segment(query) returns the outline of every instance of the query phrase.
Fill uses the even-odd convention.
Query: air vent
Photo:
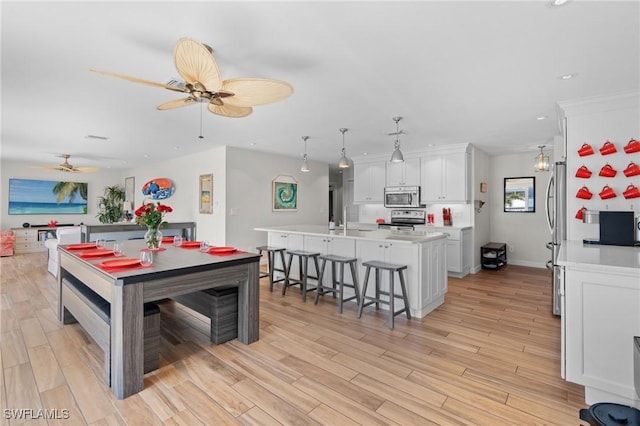
[[[166,81],[165,85],[181,89],[182,90],[184,90],[186,86],[185,83],[185,82],[175,79],[171,78],[167,83]]]
[[[85,136],[86,139],[90,139],[105,140],[105,141],[109,139],[108,137],[104,136],[92,135],[90,134]]]

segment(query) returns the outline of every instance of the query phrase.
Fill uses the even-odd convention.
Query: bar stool
[[[286,265],[284,253],[285,252],[285,248],[267,246],[260,246],[256,247],[261,257],[263,251],[267,251],[268,265],[268,271],[260,274],[258,278],[269,277],[270,291],[273,291],[273,287],[275,283],[281,282],[286,280]],[[275,259],[276,253],[280,253],[281,262],[284,269],[276,268],[275,265]],[[274,272],[284,272],[284,277],[276,280],[274,280]]]
[[[328,293],[333,293],[334,298],[338,296],[338,313],[343,314],[343,302],[349,301],[355,299],[358,304],[360,300],[360,296],[357,281],[356,264],[358,259],[334,255],[322,255],[318,257],[322,260],[318,282],[317,291],[315,297],[314,304],[318,305],[319,296]],[[327,262],[331,262],[331,277],[332,287],[327,287],[323,285],[323,279],[325,268]],[[345,264],[349,264],[353,284],[348,284],[344,282],[344,270]],[[344,299],[343,294],[344,287],[349,287],[354,289],[355,295],[351,297]],[[340,270],[339,280],[336,282],[336,264],[339,264]]]
[[[296,285],[301,285],[302,297],[303,302],[306,302],[306,292],[317,290],[317,286],[310,289],[307,288],[307,283],[309,278],[317,280],[320,272],[318,261],[318,257],[321,253],[313,252],[308,252],[300,250],[289,250],[286,252],[289,256],[288,263],[286,269],[285,282],[282,291],[282,295],[284,296],[288,287]],[[299,265],[299,279],[295,279],[290,277],[291,268],[294,256],[298,257]],[[308,273],[308,264],[309,258],[313,258],[316,270],[316,276],[310,276]]]
[[[400,313],[405,312],[408,319],[411,319],[404,277],[403,270],[407,269],[407,265],[400,265],[377,261],[370,261],[361,263],[366,269],[363,288],[361,294],[361,298],[358,309],[358,318],[360,318],[364,307],[375,303],[378,310],[381,303],[389,305],[389,328],[394,329],[394,317]],[[366,296],[369,275],[372,268],[375,269],[375,297]],[[380,291],[381,271],[383,270],[389,271],[389,292]],[[400,280],[402,295],[395,294],[394,287],[394,272],[397,272]],[[404,308],[398,311],[394,310],[394,298],[401,298],[404,302]],[[388,300],[381,300],[379,295],[384,295],[388,296]],[[369,302],[365,302],[368,298]]]

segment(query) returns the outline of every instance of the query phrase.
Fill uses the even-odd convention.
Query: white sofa
[[[59,254],[57,250],[58,245],[76,244],[81,242],[81,226],[73,226],[71,227],[60,227],[56,229],[56,237],[47,239],[45,242],[45,246],[48,250],[48,271],[56,277],[58,276],[59,260]]]

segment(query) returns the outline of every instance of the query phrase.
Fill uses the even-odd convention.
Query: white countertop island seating
[[[358,279],[361,289],[364,278],[365,269],[361,262],[376,260],[390,263],[407,265],[405,276],[411,315],[417,318],[423,317],[443,303],[447,287],[447,257],[446,234],[438,232],[412,232],[377,230],[329,230],[327,226],[317,225],[292,225],[288,226],[261,227],[254,230],[268,232],[268,246],[282,247],[288,250],[301,250],[358,258]],[[384,275],[381,290],[389,291],[388,278]],[[373,296],[375,286],[370,285],[367,292],[369,296]],[[345,298],[353,294],[351,289],[345,287]],[[295,263],[291,272],[292,276],[297,276],[298,272]],[[344,275],[346,283],[351,279],[348,273]],[[325,279],[330,279],[329,274],[325,274]],[[389,309],[383,305],[382,309]]]

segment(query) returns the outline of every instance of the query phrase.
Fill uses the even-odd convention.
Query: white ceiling
[[[63,161],[54,156],[69,152],[72,165],[127,168],[225,145],[298,156],[303,152],[302,136],[307,134],[309,159],[337,164],[342,141],[339,128],[350,128],[345,137],[348,156],[391,153],[393,145],[394,116],[402,116],[400,141],[404,151],[469,141],[490,154],[534,151],[560,133],[555,102],[640,89],[640,1],[574,1],[553,8],[548,1],[280,2],[1,2],[2,108],[1,158],[53,166]],[[177,76],[172,57],[176,40],[187,36],[212,46],[223,79],[246,76],[276,78],[293,84],[294,94],[283,102],[255,107],[251,117],[225,118],[204,111],[200,140],[200,105],[166,111],[155,110],[156,105],[181,97],[179,93],[88,72],[91,67],[164,83]],[[108,141],[86,139],[86,135],[108,136]],[[577,77],[565,81],[558,77],[573,72]]]

